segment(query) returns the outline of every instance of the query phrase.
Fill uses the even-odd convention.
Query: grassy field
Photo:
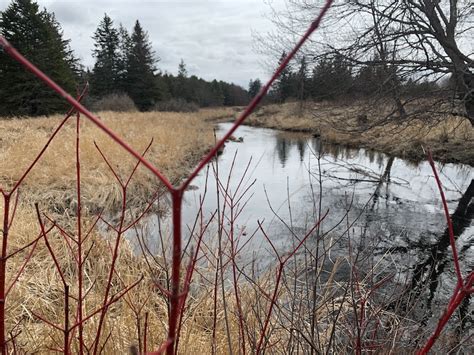
[[[337,144],[374,149],[415,161],[426,158],[425,149],[431,149],[436,160],[447,162],[463,163],[474,165],[474,131],[468,120],[461,117],[445,116],[438,115],[433,117],[425,115],[403,123],[393,122],[385,122],[381,125],[371,126],[379,117],[385,115],[383,107],[378,110],[374,107],[368,115],[365,107],[355,104],[344,104],[324,102],[320,103],[308,103],[304,103],[303,110],[299,103],[289,103],[282,105],[271,105],[262,107],[245,122],[249,125],[294,131],[310,132],[321,136],[323,140]],[[366,123],[361,124],[357,118],[362,114],[367,114],[367,119]]]
[[[7,262],[7,287],[14,283],[7,297],[6,308],[7,331],[15,338],[16,347],[27,353],[46,353],[62,344],[62,332],[40,321],[40,316],[53,324],[61,325],[64,318],[64,286],[55,264],[62,270],[74,298],[70,300],[70,317],[72,322],[78,294],[77,280],[78,272],[74,259],[77,255],[77,246],[69,240],[78,236],[75,147],[76,141],[76,119],[72,116],[50,145],[44,155],[21,185],[14,218],[9,230],[8,254],[13,254]],[[124,182],[137,162],[86,119],[82,119],[80,141],[82,215],[81,229],[91,232],[82,246],[84,261],[83,268],[84,288],[88,293],[83,302],[86,314],[100,308],[103,301],[111,259],[111,249],[117,239],[117,233],[109,228],[93,228],[98,213],[103,212],[113,225],[122,203],[122,190],[96,148],[95,143]],[[153,141],[146,157],[167,175],[171,182],[179,182],[214,143],[213,126],[209,121],[227,114],[228,110],[202,110],[197,113],[120,113],[104,112],[98,113],[102,120],[136,149],[141,152]],[[162,295],[150,284],[151,280],[162,277],[163,268],[133,253],[128,241],[121,232],[116,271],[117,277],[113,283],[112,292],[117,292],[142,276],[146,279],[108,310],[113,315],[107,318],[105,328],[111,339],[103,344],[105,353],[127,353],[130,346],[138,345],[137,323],[143,328],[145,313],[149,313],[148,324],[148,342],[149,350],[157,347],[166,337],[167,305]],[[2,135],[0,143],[0,158],[3,164],[0,174],[1,188],[8,192],[35,158],[63,117],[49,117],[0,120]],[[182,351],[191,348],[199,352],[209,352],[209,339],[204,331],[198,331],[208,320],[196,314],[206,313],[205,307],[207,294],[203,293],[189,304],[191,317],[183,322]],[[139,168],[127,191],[125,221],[131,221],[145,207],[153,193],[162,188],[157,180],[144,168]],[[43,221],[47,228],[57,224],[48,234],[49,248],[45,238],[36,239],[41,235],[40,225],[35,209],[34,203],[39,203]],[[91,319],[84,328],[85,341],[89,344],[93,342],[98,320],[98,316]],[[1,198],[0,210],[3,216],[6,209]],[[49,246],[55,254],[56,263],[52,257]],[[73,341],[73,349],[77,350],[77,342]]]
[[[164,190],[159,182],[142,166],[138,169],[126,191],[126,196],[99,152],[96,144],[120,178],[125,181],[136,163],[115,143],[86,120],[82,118],[80,142],[82,217],[80,225],[77,214],[76,167],[76,120],[72,116],[21,186],[17,204],[9,231],[8,246],[6,314],[7,330],[21,353],[48,353],[61,347],[64,335],[59,329],[65,322],[65,284],[70,288],[68,320],[74,322],[78,303],[78,279],[81,274],[84,296],[83,307],[85,315],[94,314],[104,303],[106,286],[111,285],[109,299],[137,281],[142,280],[121,299],[107,307],[100,344],[105,354],[126,353],[133,346],[144,352],[145,324],[148,350],[155,350],[166,339],[168,310],[167,299],[155,283],[167,286],[170,266],[166,255],[136,254],[130,242],[143,236],[137,224],[128,235],[121,226],[131,224],[147,207],[154,192]],[[284,274],[271,317],[265,343],[269,351],[285,352],[288,343],[297,348],[310,336],[318,338],[317,348],[322,351],[352,352],[357,315],[365,312],[367,328],[380,320],[400,325],[382,330],[379,350],[393,351],[407,335],[409,320],[383,309],[364,310],[360,297],[348,297],[355,285],[332,280],[339,267],[353,267],[348,259],[338,260],[323,282],[318,282],[322,269],[312,276],[303,271],[315,265],[292,265]],[[231,270],[233,251],[227,241],[221,249],[215,244],[204,244],[205,262],[199,265],[186,306],[180,340],[180,353],[228,353],[243,346],[241,332],[245,331],[246,347],[250,352],[256,348],[260,331],[268,313],[271,295],[275,287],[275,268],[242,283],[221,289],[216,274],[216,262],[223,254],[225,267]],[[140,152],[152,142],[146,157],[177,184],[214,143],[213,122],[228,120],[238,113],[233,109],[216,109],[187,114],[177,113],[98,113],[102,120]],[[395,133],[390,137],[390,127],[373,129],[366,133],[342,133],[327,123],[328,116],[334,122],[357,119],[349,108],[319,110],[316,118],[308,108],[300,117],[296,104],[265,106],[250,118],[249,124],[288,130],[306,131],[319,134],[329,141],[344,144],[368,146],[399,154],[410,154],[402,150],[401,137],[407,138],[407,134]],[[1,185],[5,192],[12,187],[44,145],[62,117],[1,120],[0,156],[2,160]],[[458,129],[453,120],[428,129],[424,124],[404,130],[414,135],[425,129],[421,143],[446,141],[451,143],[472,144],[472,134],[460,119]],[[84,341],[89,346],[93,346],[100,318],[99,311],[84,324]],[[72,352],[78,353],[77,328],[69,332]],[[370,280],[357,280],[357,289],[370,291]],[[237,227],[222,217],[224,234]],[[80,229],[84,239],[79,252],[77,241]],[[110,283],[107,276],[113,261],[115,267]],[[165,243],[170,237],[170,230],[163,230]],[[390,139],[400,142],[389,150]],[[117,260],[113,260],[114,246],[118,249]],[[407,141],[405,149],[418,146]],[[2,198],[0,208],[3,216],[5,208]],[[82,254],[83,262],[77,263],[77,256]],[[36,212],[35,203],[39,205],[40,219]],[[308,279],[300,284],[302,275]],[[48,232],[42,232],[42,223]]]
[[[151,142],[151,146],[146,157],[168,177],[170,181],[177,183],[214,143],[213,126],[206,120],[221,117],[226,114],[226,110],[202,110],[198,113],[194,114],[152,112],[154,113],[122,113],[104,112],[98,113],[102,120],[139,152],[143,152]],[[117,208],[118,192],[111,172],[95,145],[97,145],[120,176],[125,177],[137,162],[118,145],[86,119],[81,119],[81,159],[83,190],[84,199],[94,207]],[[34,199],[70,201],[74,198],[76,126],[75,117],[71,117],[51,144],[39,163],[32,170],[22,185],[22,190]],[[61,122],[62,116],[52,117],[0,120],[2,135],[0,143],[0,157],[2,164],[0,175],[0,185],[6,190],[12,186],[26,169],[44,145],[53,130]],[[157,188],[160,183],[144,168],[140,167],[132,182],[131,188],[137,203]]]

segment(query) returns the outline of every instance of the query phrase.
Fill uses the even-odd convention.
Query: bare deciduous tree
[[[450,78],[449,92],[450,102],[450,113],[466,116],[474,126],[474,46],[474,9],[472,0],[343,0],[335,2],[325,26],[325,38],[314,39],[305,49],[307,57],[317,58],[324,55],[343,55],[355,68],[367,65],[376,65],[383,68],[386,73],[387,87],[392,89],[391,96],[395,101],[397,110],[400,116],[406,115],[403,101],[396,89],[394,74],[399,78],[415,80]],[[301,26],[318,11],[323,2],[311,0],[286,0],[287,7],[284,12],[274,11],[273,21],[279,26],[280,32],[272,35],[271,48],[280,52],[290,37],[299,32]]]

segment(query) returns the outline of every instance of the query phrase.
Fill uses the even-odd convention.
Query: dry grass
[[[50,353],[52,348],[61,348],[63,334],[41,321],[38,315],[61,327],[64,319],[64,287],[44,240],[44,238],[7,260],[7,287],[15,281],[19,270],[25,268],[6,299],[7,329],[15,339],[17,350],[28,353]],[[99,114],[102,120],[136,149],[142,152],[153,138],[153,143],[147,155],[148,159],[163,171],[172,182],[179,182],[204,153],[214,142],[212,123],[206,122],[227,115],[227,110],[203,110],[193,114],[163,113],[121,113],[103,112]],[[40,226],[33,203],[39,203],[42,213],[59,222],[62,228],[73,236],[77,236],[76,224],[75,121],[73,116],[51,144],[46,153],[21,186],[20,197],[14,221],[9,230],[8,250],[9,254],[34,241],[40,234]],[[133,253],[128,240],[122,236],[116,272],[112,288],[112,295],[144,276],[143,280],[122,300],[109,307],[104,334],[110,333],[110,338],[104,346],[105,353],[126,353],[130,346],[138,345],[137,320],[131,306],[138,307],[144,304],[139,316],[143,331],[145,313],[149,313],[148,328],[149,350],[156,349],[166,337],[167,307],[165,299],[153,285],[151,280],[162,277],[163,269],[158,267],[150,269],[143,258]],[[95,141],[124,180],[136,163],[114,142],[84,118],[81,124],[81,146],[82,196],[85,206],[82,225],[84,231],[88,230],[94,222],[92,214],[95,210],[105,208],[107,214],[113,216],[117,206],[122,202],[120,188],[95,147]],[[1,186],[6,191],[12,187],[44,145],[52,131],[62,118],[58,117],[29,118],[0,121],[3,134],[0,143],[0,156],[2,161]],[[97,226],[83,246],[83,250],[90,250],[84,266],[84,290],[88,290],[84,305],[86,316],[102,305],[116,234]],[[197,299],[191,300],[189,315],[183,325],[182,348],[203,353],[210,350],[209,336],[198,314],[203,313],[207,295],[204,291]],[[70,295],[78,297],[77,266],[73,259],[78,246],[69,247],[56,227],[48,235],[48,240],[70,287]],[[142,167],[134,177],[129,189],[128,207],[143,209],[149,196],[160,187],[158,181]],[[95,316],[88,321],[84,329],[86,343],[91,344],[99,317]],[[69,316],[72,323],[75,316],[76,302],[71,298]],[[2,198],[0,210],[3,216],[5,209]],[[77,340],[72,345],[73,352],[77,352]],[[218,349],[225,347],[218,342]]]
[[[20,352],[50,353],[51,349],[61,347],[63,334],[40,320],[38,315],[61,327],[64,319],[64,287],[43,237],[36,243],[7,260],[7,285],[11,284],[31,253],[31,258],[6,299],[7,329],[15,337],[15,342]],[[143,338],[144,317],[148,314],[148,350],[156,349],[166,337],[168,312],[166,299],[154,285],[154,280],[166,280],[164,261],[156,256],[153,262],[133,252],[129,239],[122,235],[116,269],[111,290],[113,295],[143,277],[143,280],[122,299],[109,307],[101,343],[106,354],[125,354]],[[174,182],[181,180],[214,141],[211,121],[225,119],[236,112],[227,110],[202,110],[196,114],[160,113],[132,114],[100,113],[101,118],[138,150],[143,150],[153,137],[154,141],[147,157]],[[75,125],[73,117],[23,184],[14,222],[10,229],[8,252],[12,252],[34,241],[40,234],[34,203],[39,202],[42,213],[59,222],[63,228],[73,236],[77,235],[75,176]],[[122,199],[119,187],[94,146],[95,141],[122,176],[126,176],[135,163],[112,141],[85,120],[82,124],[81,147],[82,185],[84,202],[89,209],[84,211],[82,230],[87,231],[94,223],[93,211],[105,207],[111,217]],[[11,187],[41,148],[60,117],[48,118],[0,121],[4,133],[1,142],[2,171],[0,176],[2,185]],[[214,313],[214,286],[211,278],[202,275],[213,275],[214,267],[211,263],[198,271],[188,299],[180,340],[180,353],[211,353],[212,347],[211,335]],[[90,251],[84,265],[84,290],[88,291],[84,304],[85,315],[90,314],[102,304],[112,257],[112,251],[117,235],[103,225],[98,225],[84,244],[82,249]],[[320,345],[324,348],[329,343],[333,330],[336,337],[346,339],[351,332],[353,301],[340,295],[341,289],[349,287],[332,280],[337,270],[337,264],[318,294],[317,319],[324,327],[320,329]],[[269,270],[253,283],[240,285],[242,307],[249,341],[256,342],[269,305],[269,299],[263,296],[262,291],[271,292],[275,285],[275,270]],[[71,295],[69,317],[73,322],[77,305],[77,263],[73,260],[78,246],[70,247],[57,228],[53,228],[47,237],[69,286]],[[296,300],[289,288],[282,288],[271,321],[270,352],[283,353],[290,336],[285,324],[294,315],[287,306]],[[140,169],[128,191],[132,198],[127,201],[129,206],[143,211],[145,202],[160,185],[145,169]],[[274,117],[273,123],[280,129],[291,122],[284,117],[291,117],[298,129],[320,129],[307,115],[296,119],[291,113],[291,106],[284,106],[289,112],[283,113],[280,107],[270,106],[264,108],[268,112],[256,118]],[[215,353],[229,353],[222,295],[218,293]],[[239,349],[239,328],[235,295],[230,288],[226,292],[230,339],[234,350]],[[299,296],[302,307],[294,324],[306,330],[309,311],[304,305],[311,303],[303,291]],[[84,330],[85,342],[90,345],[94,339],[99,319],[97,315],[86,322]],[[78,353],[77,331],[72,346],[72,353]],[[211,248],[209,257],[214,260],[218,251]],[[396,315],[386,314],[385,319],[396,319]],[[143,332],[137,335],[137,320]],[[127,212],[127,221],[131,220],[134,213]],[[347,350],[341,342],[341,352]],[[5,209],[1,201],[2,216]],[[334,317],[340,314],[340,322]]]
[[[16,339],[16,347],[27,353],[50,353],[52,348],[60,348],[63,341],[63,333],[43,323],[37,316],[38,315],[60,326],[64,325],[64,287],[43,240],[35,248],[33,256],[7,299],[7,329],[12,330],[12,335],[20,331]],[[151,280],[163,278],[163,270],[158,267],[150,269],[143,258],[133,253],[128,242],[125,238],[121,245],[112,292],[115,293],[144,276],[143,281],[120,301],[109,307],[105,325],[105,334],[110,333],[110,339],[104,346],[104,354],[126,354],[130,347],[138,345],[137,318],[130,305],[137,309],[143,306],[138,315],[143,330],[145,313],[149,313],[148,324],[148,350],[156,349],[166,337],[167,325],[167,306],[164,297],[153,285]],[[111,253],[110,249],[114,242],[115,235],[96,230],[84,246],[86,250],[92,248],[84,267],[85,282],[84,289],[89,290],[84,305],[86,316],[99,308],[103,301],[107,273],[110,267]],[[183,327],[180,346],[182,353],[210,353],[211,344],[209,335],[212,323],[212,303],[209,290],[203,289],[195,297],[190,299]],[[31,205],[19,205],[16,220],[11,229],[11,250],[15,250],[32,240],[39,232],[39,227]],[[78,291],[76,282],[77,272],[73,257],[64,240],[55,230],[47,236],[71,288],[69,293],[76,298]],[[8,284],[11,284],[31,248],[8,261]],[[223,313],[218,314],[217,345],[220,353],[226,353]],[[91,344],[96,331],[99,317],[96,316],[86,323],[84,330],[86,344]],[[72,323],[77,303],[71,298],[69,316]],[[77,342],[73,342],[73,353],[77,353]],[[90,225],[90,220],[84,222],[84,230]],[[228,303],[233,301],[230,295]],[[236,323],[230,326],[236,329]],[[143,339],[143,332],[139,337]]]
[[[190,169],[198,160],[214,143],[212,125],[205,120],[225,115],[224,110],[204,110],[192,114],[155,112],[149,113],[124,113],[102,112],[98,114],[106,124],[138,151],[142,152],[153,139],[152,145],[146,157],[167,176],[175,184],[186,175]],[[137,162],[110,138],[84,118],[81,125],[81,157],[83,196],[91,209],[116,207],[120,199],[120,192],[112,174],[93,143],[96,143],[104,153],[111,164],[124,180]],[[50,146],[38,165],[33,169],[21,188],[26,195],[45,201],[55,201],[66,208],[73,204],[74,199],[75,163],[75,140],[76,120],[72,116]],[[63,119],[56,116],[30,119],[0,120],[0,128],[3,133],[0,142],[0,158],[2,162],[2,169],[0,173],[0,185],[7,190],[15,183],[44,145],[56,125]],[[141,167],[134,179],[130,194],[135,201],[129,202],[136,206],[159,187],[159,182],[146,169]]]
[[[261,107],[245,124],[284,130],[310,132],[319,135],[325,140],[333,143],[379,150],[391,154],[414,160],[424,159],[425,155],[423,148],[430,148],[437,160],[449,162],[460,162],[474,165],[474,131],[468,120],[461,117],[454,117],[449,115],[421,116],[402,123],[389,121],[371,128],[371,124],[387,114],[387,108],[373,109],[367,113],[366,108],[359,103],[343,104],[325,102],[321,103],[305,103],[302,112],[298,103],[289,103],[282,105],[273,105]],[[367,123],[361,124],[357,118],[362,114],[367,114]]]

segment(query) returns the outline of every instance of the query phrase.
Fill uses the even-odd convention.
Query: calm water
[[[243,126],[236,131],[235,136],[243,138],[243,142],[227,142],[223,153],[218,159],[219,180],[223,186],[227,185],[229,174],[228,194],[234,195],[234,215],[240,211],[235,221],[234,235],[239,235],[239,244],[245,246],[240,253],[242,260],[256,260],[262,268],[274,262],[273,253],[269,244],[258,230],[258,221],[263,221],[264,229],[280,252],[288,251],[296,237],[300,237],[317,221],[319,212],[330,211],[321,226],[321,233],[329,232],[325,238],[332,238],[335,244],[331,251],[335,256],[348,254],[347,229],[361,249],[366,245],[376,246],[373,250],[374,255],[384,256],[389,253],[388,263],[409,270],[426,257],[427,249],[437,243],[443,232],[446,224],[438,191],[428,162],[417,164],[376,152],[362,149],[348,149],[341,146],[322,144],[320,140],[309,135],[281,132],[269,129]],[[207,221],[217,208],[215,162],[207,174],[203,172],[192,182],[192,188],[186,193],[183,209],[184,228],[189,234],[197,215],[200,199],[205,195],[203,206],[203,221]],[[474,178],[474,168],[459,164],[437,164],[451,212],[455,211],[459,201]],[[474,266],[474,228],[471,217],[458,239],[463,264],[471,270]],[[157,218],[150,218],[146,226],[151,235],[156,235]],[[219,124],[218,136],[230,128],[230,124]],[[209,235],[215,235],[212,224],[209,228]]]
[[[259,220],[268,237],[280,254],[287,253],[316,222],[321,214],[329,211],[317,234],[307,240],[310,249],[317,237],[329,251],[323,268],[330,270],[336,258],[348,258],[349,250],[353,253],[360,251],[367,256],[366,261],[380,279],[388,275],[395,275],[391,285],[405,285],[422,297],[425,311],[420,311],[421,325],[429,318],[432,326],[446,305],[456,282],[444,215],[439,194],[431,168],[427,162],[415,163],[364,149],[351,149],[323,143],[312,136],[244,126],[236,130],[235,137],[243,137],[243,142],[227,142],[222,155],[194,180],[184,199],[183,212],[185,242],[196,243],[190,236],[202,201],[202,213],[197,225],[205,225],[219,208],[221,212],[225,205],[223,242],[228,244],[231,221],[238,255],[236,260],[242,270],[266,270],[277,263],[274,251],[259,228]],[[468,165],[436,163],[444,188],[457,237],[457,245],[462,268],[466,271],[474,269],[474,169]],[[161,229],[164,241],[169,240],[170,216],[155,216],[146,219],[141,231],[154,253],[164,249],[157,236]],[[211,221],[203,240],[203,250],[211,253],[217,249],[217,224]],[[460,307],[464,312],[464,318],[474,314],[473,303],[468,300]],[[347,265],[338,271],[336,278],[347,280],[349,276]],[[218,136],[230,128],[230,124],[219,124]],[[219,206],[217,201],[216,172],[220,181]],[[422,288],[418,278],[431,282],[428,289]],[[228,194],[224,205],[224,189]],[[195,236],[200,227],[194,229]]]

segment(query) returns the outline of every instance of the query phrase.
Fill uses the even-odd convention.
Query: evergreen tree
[[[120,58],[119,53],[119,35],[118,30],[114,28],[112,19],[106,14],[105,14],[94,34],[93,38],[95,42],[94,45],[93,55],[96,59],[91,78],[91,94],[94,96],[101,97],[118,91],[119,75],[119,62]]]
[[[290,64],[284,68],[276,82],[276,86],[275,90],[276,96],[279,102],[285,102],[292,94],[292,84],[293,86],[292,74]],[[278,63],[281,64],[286,57],[287,56],[286,52],[283,52]]]
[[[158,96],[154,74],[155,68],[155,64],[158,60],[155,56],[147,34],[142,28],[138,20],[136,21],[131,38],[131,49],[128,58],[127,83],[127,92],[140,110],[144,111],[152,108]]]
[[[170,86],[170,79],[168,74],[166,74],[158,73],[155,77],[155,85],[157,92],[156,100],[159,101],[163,101],[171,99],[172,97]]]
[[[211,83],[211,94],[212,92],[211,106],[220,106],[224,105],[224,93],[221,86],[218,81],[215,78]]]
[[[128,32],[124,26],[120,23],[118,31],[119,40],[118,45],[118,55],[116,59],[117,73],[117,79],[116,90],[123,93],[127,92],[127,85],[128,68],[129,64],[128,62],[129,58],[132,48],[132,43],[131,38]]]
[[[258,94],[262,87],[262,83],[261,82],[258,78],[254,80],[251,79],[249,83],[249,88],[248,90],[250,99],[252,99]]]
[[[0,33],[26,57],[70,93],[74,94],[78,65],[69,46],[69,40],[65,40],[60,26],[53,14],[44,9],[40,11],[37,3],[31,0],[14,0],[0,15]],[[64,100],[43,84],[33,75],[5,54],[0,54],[0,72],[2,76],[0,83],[0,115],[26,115],[30,116],[45,115],[66,110],[67,106]]]
[[[187,78],[188,74],[187,71],[186,66],[183,59],[182,58],[178,66],[178,75],[176,79],[176,83],[175,92],[177,96],[178,97],[183,99],[187,101],[191,101],[191,95],[189,85],[189,81]]]
[[[341,55],[337,55],[333,58],[321,58],[313,70],[312,87],[312,94],[314,99],[335,99],[347,95],[353,84],[352,70],[347,61]]]
[[[178,78],[187,78],[188,73],[187,72],[186,66],[183,59],[182,58],[178,66]]]
[[[307,64],[305,56],[303,56],[300,61],[300,67],[298,71],[295,90],[296,90],[298,100],[302,101],[306,99],[307,97],[307,80],[308,82],[307,71],[308,71]]]

